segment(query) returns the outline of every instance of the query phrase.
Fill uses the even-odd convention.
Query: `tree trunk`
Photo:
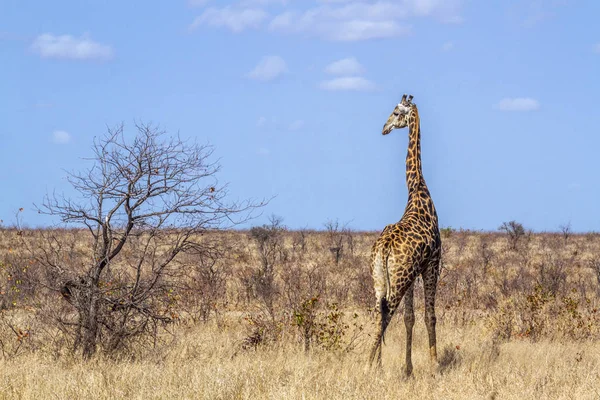
[[[84,300],[81,305],[80,314],[80,319],[82,327],[81,340],[83,351],[83,358],[88,359],[92,357],[96,351],[98,334],[98,299],[95,292],[95,287],[86,287],[88,292],[84,296]]]

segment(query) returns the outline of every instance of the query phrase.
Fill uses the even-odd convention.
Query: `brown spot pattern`
[[[404,214],[399,222],[386,226],[372,248],[370,264],[375,287],[379,329],[371,352],[370,363],[377,359],[377,364],[381,366],[381,348],[385,332],[391,318],[404,298],[405,302],[404,320],[407,333],[406,356],[406,375],[412,374],[412,331],[414,324],[413,283],[420,274],[423,278],[425,297],[425,318],[429,339],[430,354],[433,363],[436,364],[435,299],[441,251],[441,242],[436,211],[429,191],[422,174],[420,140],[420,120],[417,106],[411,102],[412,96],[408,99],[404,95],[401,104],[409,107],[409,112],[403,116],[398,113],[397,106],[384,127],[384,133],[391,126],[395,129],[409,127],[409,141],[406,162],[406,181],[409,194]]]

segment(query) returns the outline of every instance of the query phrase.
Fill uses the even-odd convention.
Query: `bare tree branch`
[[[234,226],[252,217],[252,212],[266,203],[253,201],[227,202],[227,186],[217,180],[220,164],[212,159],[214,148],[169,136],[158,127],[147,124],[135,124],[136,134],[131,140],[127,137],[122,124],[108,130],[104,136],[94,139],[90,167],[84,171],[69,173],[68,181],[78,194],[77,198],[67,198],[54,194],[46,196],[38,212],[60,218],[62,223],[86,228],[81,232],[89,232],[90,264],[82,268],[61,264],[60,257],[62,244],[56,236],[51,245],[52,255],[41,247],[37,257],[46,265],[58,271],[63,278],[61,292],[78,312],[80,333],[75,342],[82,344],[84,358],[95,353],[99,337],[111,337],[111,346],[121,345],[126,338],[140,334],[150,326],[171,321],[168,305],[161,298],[176,285],[174,280],[183,264],[177,260],[181,254],[190,251],[198,252],[203,246],[201,235],[210,230]]]

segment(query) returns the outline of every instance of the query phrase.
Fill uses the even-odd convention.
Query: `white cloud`
[[[257,154],[261,156],[268,156],[270,154],[270,150],[267,148],[261,147],[257,149]]]
[[[325,12],[319,9],[312,11],[310,10],[301,15],[290,12],[283,13],[275,17],[271,22],[269,26],[270,30],[288,33],[299,33],[321,37],[333,41],[355,41],[399,36],[410,32],[410,27],[401,25],[397,21],[391,20],[383,20],[363,18],[358,17],[354,18],[349,18],[345,17],[344,13],[335,13]]]
[[[538,101],[532,98],[504,98],[494,107],[497,109],[503,111],[534,111],[540,108]]]
[[[257,119],[256,127],[263,130],[274,131],[282,131],[286,130],[291,132],[295,131],[299,131],[305,127],[305,121],[301,119],[297,119],[290,122],[284,121],[278,121],[278,119],[274,117],[267,118],[267,117],[262,116]]]
[[[449,42],[445,42],[442,46],[442,51],[447,52],[451,51],[454,47],[454,43],[450,41]]]
[[[287,72],[287,66],[285,62],[281,57],[277,56],[267,56],[262,58],[260,62],[256,66],[253,70],[248,73],[247,76],[252,79],[266,82],[274,80],[278,78]]]
[[[261,116],[257,121],[256,126],[260,128],[264,127],[265,126],[267,122],[267,118],[266,118],[263,116]]]
[[[278,15],[272,19],[269,25],[269,30],[279,30],[283,31],[292,29],[294,23],[294,19],[296,15],[295,13],[290,11],[285,12]]]
[[[372,82],[362,77],[341,77],[334,79],[325,81],[320,83],[320,88],[325,90],[336,91],[372,91],[376,89],[376,85]]]
[[[288,4],[290,0],[241,0],[239,4],[242,6],[261,6],[278,5],[283,6]]]
[[[246,8],[251,7],[262,7],[276,5],[280,6],[284,6],[288,4],[291,0],[240,0],[235,3],[236,7]],[[192,7],[203,7],[214,1],[210,0],[188,0],[188,5]]]
[[[298,120],[294,121],[289,125],[288,130],[292,131],[296,131],[302,129],[304,126],[305,122],[302,120]]]
[[[31,45],[32,50],[39,54],[42,58],[50,58],[84,60],[94,59],[101,60],[106,60],[113,57],[113,51],[110,46],[95,42],[86,35],[77,38],[70,35],[54,35],[50,33],[46,33],[38,36]]]
[[[34,104],[33,103],[33,108],[40,109],[49,109],[55,107],[55,104],[50,102],[38,102]]]
[[[236,4],[239,6],[246,7],[263,6],[278,5],[283,6],[288,4],[291,0],[241,0]],[[191,6],[200,7],[207,5],[212,0],[188,0],[188,4]]]
[[[190,6],[197,7],[201,7],[206,5],[211,0],[188,0],[188,5]]]
[[[54,143],[61,144],[65,144],[70,142],[71,140],[71,136],[68,132],[61,130],[55,130],[52,134],[52,140]]]
[[[428,17],[433,17],[444,23],[460,23],[464,20],[460,14],[460,10],[463,2],[462,0],[405,0],[404,3],[411,11],[415,16]]]
[[[509,15],[520,20],[521,25],[528,28],[531,28],[541,23],[554,19],[561,14],[561,9],[570,4],[570,1],[566,0],[529,0],[516,2],[507,8]]]
[[[600,53],[600,43],[598,43],[594,45],[593,50],[596,53]]]
[[[271,20],[269,27],[271,31],[312,35],[335,41],[353,41],[383,38],[396,37],[410,33],[410,26],[400,21],[415,17],[432,17],[444,22],[461,22],[461,18],[459,12],[462,0],[416,0],[380,1],[367,0],[359,1],[320,0],[321,4],[301,12],[286,11],[278,15]]]
[[[233,6],[215,7],[208,8],[190,24],[190,29],[195,29],[201,25],[213,27],[225,27],[234,32],[240,32],[247,29],[259,29],[269,19],[269,31],[276,32],[307,35],[334,41],[354,41],[402,36],[411,33],[410,22],[417,18],[432,18],[441,22],[458,23],[462,21],[460,13],[464,0],[310,0],[301,2],[289,0],[238,0]],[[188,4],[195,6],[204,6],[211,0],[188,0]],[[287,6],[271,19],[267,10]],[[287,7],[293,4],[296,7]]]
[[[357,59],[352,57],[350,58],[345,58],[334,62],[330,64],[325,68],[325,72],[332,75],[359,75],[365,72],[365,68],[356,60]]]
[[[238,33],[248,29],[256,29],[260,27],[263,22],[267,19],[268,15],[263,9],[249,8],[233,8],[229,6],[221,8],[216,8],[212,7],[205,10],[200,16],[196,17],[190,26],[191,30],[195,29],[202,25],[206,25],[212,27],[225,27],[233,32]]]

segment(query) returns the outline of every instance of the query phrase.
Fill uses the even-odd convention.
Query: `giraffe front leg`
[[[414,290],[414,284],[410,286],[405,295],[405,300],[404,319],[406,330],[406,361],[405,370],[406,376],[411,376],[413,370],[412,359],[412,341],[413,329],[415,321],[414,310],[413,298]]]

